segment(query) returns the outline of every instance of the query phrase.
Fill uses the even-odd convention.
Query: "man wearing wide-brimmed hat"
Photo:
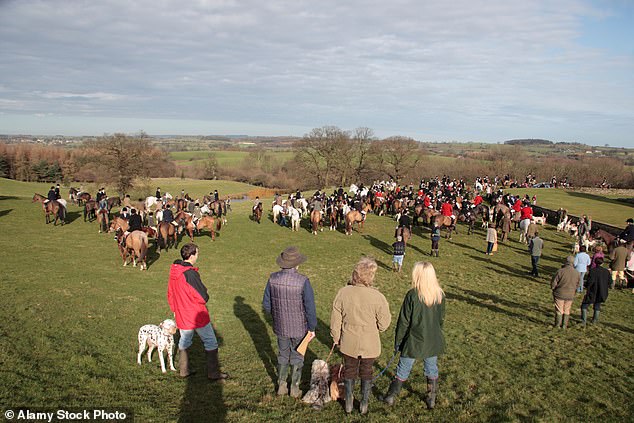
[[[306,260],[305,256],[300,253],[297,247],[287,247],[276,260],[281,270],[271,274],[266,286],[263,299],[263,307],[266,312],[271,314],[275,333],[278,339],[278,395],[288,395],[287,377],[290,365],[292,369],[290,395],[296,398],[302,396],[299,386],[304,357],[295,350],[309,331],[313,337],[317,325],[316,310],[313,290],[309,280],[306,276],[298,272],[298,266]]]

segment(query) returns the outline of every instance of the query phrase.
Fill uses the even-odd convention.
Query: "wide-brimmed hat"
[[[284,269],[288,269],[293,268],[306,261],[306,257],[300,253],[297,247],[292,246],[285,249],[276,260],[276,262],[280,267]]]

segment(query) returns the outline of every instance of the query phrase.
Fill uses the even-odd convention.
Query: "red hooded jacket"
[[[176,323],[179,329],[190,330],[203,327],[210,323],[209,313],[206,306],[208,299],[207,288],[203,285],[197,270],[199,269],[186,262],[178,260],[171,266],[170,271],[167,294],[168,301],[170,308],[175,314]]]

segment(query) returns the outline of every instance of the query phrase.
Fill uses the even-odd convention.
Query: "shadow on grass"
[[[277,357],[273,350],[271,340],[265,322],[261,319],[259,314],[248,304],[244,302],[244,297],[240,296],[236,296],[233,308],[234,314],[242,323],[245,329],[251,338],[260,359],[264,365],[267,373],[271,379],[272,383],[276,382],[277,377],[276,373]]]
[[[178,422],[185,423],[203,421],[225,422],[227,417],[227,408],[223,400],[223,383],[211,382],[207,379],[206,364],[206,358],[204,354],[204,349],[199,339],[195,336],[194,344],[189,348],[190,369],[198,371],[197,373],[187,378],[186,387],[181,400]],[[220,350],[220,360],[222,364],[222,350]]]
[[[80,218],[81,216],[82,218],[82,212],[80,211],[74,211],[70,212],[67,212],[65,222],[67,223],[71,223]]]
[[[528,315],[505,309],[494,304],[487,303],[483,302],[489,300],[483,300],[477,297],[475,298],[451,292],[446,293],[448,300],[454,300],[464,302],[498,313],[504,314],[510,317],[516,318],[525,321],[530,321],[538,325],[542,326],[544,325],[544,321]],[[498,299],[497,297],[493,297]]]
[[[15,200],[19,198],[20,197],[10,196],[4,196],[0,195],[0,201],[5,200]]]
[[[530,272],[531,266],[528,262],[526,268],[520,269],[512,267],[496,261],[490,256],[486,256],[482,257],[473,255],[468,256],[474,259],[486,263],[488,267],[496,266],[500,269],[495,269],[497,274],[498,273],[506,274],[513,277],[519,277],[525,280],[529,280],[536,283],[544,284],[548,284],[548,282],[540,280],[531,276]],[[543,267],[538,265],[539,269],[543,271]],[[531,258],[527,256],[527,261]]]
[[[2,217],[6,215],[7,215],[13,211],[13,209],[8,209],[6,210],[1,210],[0,213],[0,217]]]
[[[601,196],[593,194],[579,192],[569,191],[568,190],[567,194],[573,197],[577,197],[589,200],[597,201],[606,203],[610,204],[614,204],[623,205],[624,203],[617,200],[608,198]]]
[[[391,255],[392,253],[392,246],[379,239],[370,235],[362,235],[363,239],[364,239],[370,242],[371,246],[372,246],[387,254]]]

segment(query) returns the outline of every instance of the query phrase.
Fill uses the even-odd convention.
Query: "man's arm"
[[[308,279],[306,279],[303,289],[303,303],[306,315],[306,319],[308,324],[308,329],[310,332],[314,332],[316,328],[317,324],[316,307],[315,305],[314,294],[312,287]]]
[[[271,313],[271,309],[270,286],[270,282],[267,282],[264,293],[263,297],[262,306],[265,311],[269,314]]]

